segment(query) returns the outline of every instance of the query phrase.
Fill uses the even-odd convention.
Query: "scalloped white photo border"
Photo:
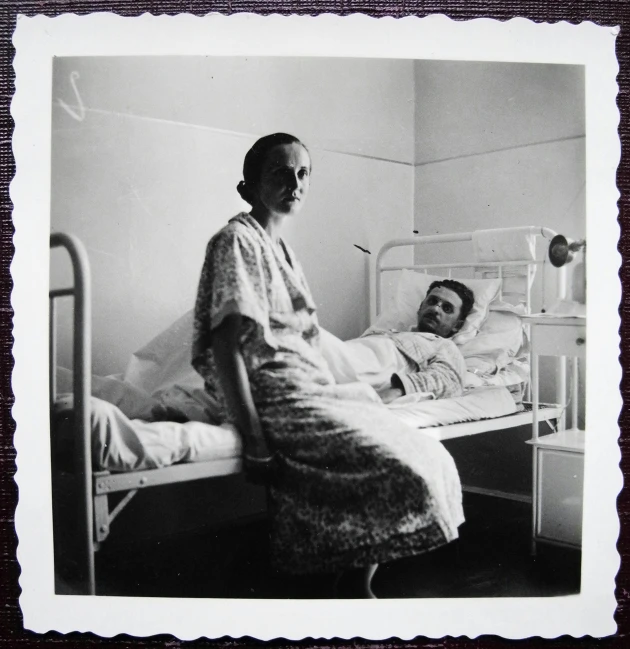
[[[138,637],[167,632],[182,639],[253,636],[260,639],[342,638],[362,637],[369,639],[495,635],[507,638],[610,635],[616,631],[614,586],[620,560],[616,547],[619,531],[616,498],[622,486],[617,420],[621,409],[618,306],[620,302],[616,172],[620,157],[618,125],[615,43],[618,27],[588,24],[538,24],[526,19],[455,21],[438,14],[426,18],[376,19],[362,15],[302,17],[238,15],[121,17],[109,12],[85,16],[19,17],[14,35],[16,90],[11,109],[15,125],[13,145],[17,171],[9,191],[14,205],[15,255],[12,265],[14,322],[14,388],[19,501],[15,519],[19,543],[21,604],[26,628],[38,632],[91,632],[108,637],[124,632]],[[588,264],[588,299],[588,328],[586,418],[587,437],[581,593],[575,596],[528,598],[349,600],[242,600],[61,596],[54,593],[48,404],[48,268],[49,256],[52,58],[58,56],[202,55],[311,56],[470,60],[579,64],[586,67],[587,231],[589,257],[597,262]]]

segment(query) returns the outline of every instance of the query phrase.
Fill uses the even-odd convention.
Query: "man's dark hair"
[[[433,289],[443,287],[454,292],[460,297],[462,304],[459,320],[463,322],[469,314],[473,307],[474,303],[474,293],[469,287],[456,280],[448,279],[434,281],[430,286],[427,292],[427,297]]]

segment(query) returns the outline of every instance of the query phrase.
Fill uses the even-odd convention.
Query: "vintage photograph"
[[[585,374],[585,164],[584,71],[580,66],[460,61],[233,57],[55,58],[53,72],[51,192],[51,289],[65,287],[69,251],[85,263],[75,266],[74,286],[92,286],[74,299],[90,301],[91,319],[71,319],[72,299],[60,296],[58,309],[52,434],[55,523],[56,593],[218,597],[497,597],[566,595],[579,592],[584,439],[582,384]],[[376,288],[380,282],[397,284],[388,302]],[[91,394],[80,411],[66,395]],[[73,360],[84,370],[81,381],[73,373]],[[75,492],[64,492],[66,473]]]
[[[95,595],[118,606],[164,599],[343,602],[364,600],[471,601],[571,602],[584,593],[585,467],[593,450],[588,400],[593,374],[587,350],[599,327],[586,319],[594,286],[587,282],[587,265],[597,264],[590,243],[586,66],[574,63],[439,57],[174,54],[54,55],[50,68],[48,351],[49,446],[52,595],[59,604]]]

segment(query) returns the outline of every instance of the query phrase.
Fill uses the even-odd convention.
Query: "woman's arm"
[[[248,376],[243,357],[239,347],[239,334],[241,330],[242,318],[241,314],[231,314],[226,316],[219,326],[213,330],[212,341],[212,349],[218,372],[219,381],[226,400],[229,411],[235,419],[236,426],[242,436],[244,454],[248,459],[261,460],[269,458],[270,454],[253,400]]]

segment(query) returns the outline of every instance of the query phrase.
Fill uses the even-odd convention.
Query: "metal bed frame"
[[[164,468],[122,473],[94,472],[92,468],[90,403],[91,391],[91,282],[88,255],[80,240],[73,235],[53,233],[50,238],[50,248],[64,247],[68,253],[72,262],[74,286],[50,290],[50,345],[49,352],[50,368],[49,379],[51,408],[56,401],[57,393],[55,380],[56,360],[56,299],[70,296],[74,298],[73,369],[75,460],[74,469],[79,489],[77,539],[79,544],[78,557],[84,594],[96,595],[95,553],[108,536],[111,523],[140,489],[161,485],[229,475],[241,472],[241,460],[237,458],[174,465]],[[528,279],[532,264],[543,263],[527,261],[520,262],[468,263],[383,266],[383,256],[394,247],[465,241],[471,241],[473,232],[459,234],[422,236],[390,241],[379,250],[376,265],[376,304],[378,313],[382,296],[381,283],[383,273],[405,269],[421,271],[446,270],[451,277],[453,269],[488,268],[497,269],[500,278],[504,267],[527,266]],[[430,429],[442,440],[511,428],[532,423],[531,407],[528,411],[486,420],[448,425]],[[537,419],[543,421],[562,417],[563,408],[555,404],[542,404]],[[514,228],[515,233],[530,233],[550,238],[556,233],[546,228]],[[127,493],[110,512],[108,498],[112,493]],[[558,284],[559,296],[564,296],[566,281],[561,268]],[[559,386],[565,386],[564,369],[560,367],[558,373]],[[527,312],[531,309],[529,288],[526,295]]]
[[[140,489],[156,486],[230,475],[241,472],[241,459],[233,458],[186,464],[178,464],[163,468],[123,473],[113,473],[106,471],[92,471],[90,398],[91,394],[91,281],[89,261],[85,248],[79,239],[73,235],[53,233],[50,238],[50,248],[63,247],[69,254],[73,266],[74,286],[49,291],[49,320],[50,324],[49,369],[50,403],[51,409],[57,398],[55,371],[56,367],[56,299],[70,296],[74,298],[73,379],[73,434],[76,441],[75,448],[74,469],[79,491],[77,520],[78,562],[85,594],[96,595],[95,553],[108,536],[112,522]],[[123,499],[110,511],[109,495],[125,492]]]

